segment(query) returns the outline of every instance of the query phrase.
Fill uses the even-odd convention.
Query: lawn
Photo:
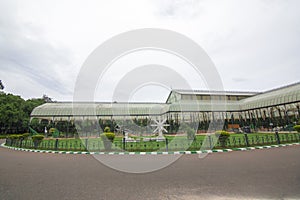
[[[186,136],[172,136],[166,135],[167,141],[159,141],[161,142],[152,141],[126,142],[124,145],[121,137],[116,136],[112,146],[112,151],[123,151],[123,147],[127,151],[172,151],[195,150],[199,150],[204,142],[205,140],[208,144],[209,138],[205,135],[197,135],[195,140],[187,140]],[[105,151],[104,144],[100,138],[85,138],[79,139],[71,138],[67,139],[63,138],[58,140],[57,147],[56,149],[56,139],[52,138],[46,138],[39,144],[39,149],[44,149],[76,151]],[[250,133],[252,134],[247,134],[248,138],[248,142],[249,146],[268,145],[273,144],[277,144],[277,140],[274,133]],[[244,134],[231,134],[226,143],[226,148],[241,147],[246,146],[246,139]],[[280,133],[279,136],[281,143],[300,142],[300,133]],[[33,148],[33,142],[29,139],[22,141],[21,147],[25,148]],[[220,144],[214,136],[209,139],[211,140],[210,144],[215,144],[213,148],[221,148]],[[20,146],[20,143],[16,143],[14,146]]]

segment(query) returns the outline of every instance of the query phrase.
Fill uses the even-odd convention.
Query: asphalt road
[[[23,152],[0,148],[0,200],[13,199],[70,199],[74,200],[81,199],[187,199],[300,199],[300,146],[295,146],[242,152],[214,153],[200,160],[197,155],[185,155],[169,166],[155,172],[140,174],[132,174],[116,171],[105,166],[90,155],[73,155],[47,154]],[[146,158],[153,155],[144,155]],[[175,156],[173,155],[158,155],[163,156]]]

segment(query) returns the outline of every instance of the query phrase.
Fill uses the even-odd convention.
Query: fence
[[[37,149],[48,150],[75,151],[125,151],[140,151],[144,152],[155,151],[174,151],[195,150],[199,150],[205,144],[209,144],[206,149],[230,148],[239,147],[256,146],[277,144],[284,143],[291,143],[300,142],[300,133],[285,133],[283,134],[238,134],[230,137],[222,144],[217,138],[209,136],[200,138],[198,137],[194,140],[188,140],[183,137],[178,137],[168,138],[164,141],[157,142],[157,141],[124,142],[121,140],[114,141],[110,149],[105,148],[103,141],[99,138],[73,139],[46,139],[40,142]],[[34,149],[35,147],[33,142],[31,139],[23,140],[14,140],[8,138],[6,141],[6,145],[16,147]]]

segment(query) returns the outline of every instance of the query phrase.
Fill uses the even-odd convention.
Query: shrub
[[[23,134],[12,134],[7,136],[7,137],[9,140],[9,141],[8,145],[12,145],[10,146],[16,145],[18,141],[21,141],[27,138],[28,136],[29,138],[29,134],[27,133]]]
[[[296,125],[293,127],[299,134],[300,132],[300,125]]]
[[[35,141],[42,141],[44,139],[44,135],[34,135],[33,137],[32,135],[32,140]]]
[[[34,144],[34,148],[37,148],[38,146],[44,138],[44,136],[42,135],[35,135],[31,137],[33,141]]]
[[[195,138],[195,130],[191,129],[193,128],[188,128],[187,131],[187,139],[190,140],[194,140]]]
[[[57,130],[54,128],[50,128],[47,134],[48,136],[52,136],[52,134]]]
[[[221,147],[225,148],[224,147],[226,146],[226,142],[227,140],[230,136],[230,134],[226,131],[220,130],[222,131],[216,131],[215,133],[219,140]]]
[[[14,140],[18,140],[23,139],[23,135],[21,134],[12,134],[8,136],[9,139]]]
[[[105,133],[109,133],[111,131],[110,128],[111,127],[105,127],[104,130]]]
[[[12,135],[8,135],[7,139],[8,137],[9,141],[8,145],[12,146],[17,143],[15,142],[18,141],[20,136],[15,134],[10,134]]]
[[[58,129],[54,128],[50,128],[49,131],[49,136],[53,136],[55,138],[59,137],[59,133]]]
[[[9,139],[14,140],[19,138],[18,135],[12,134],[8,136]]]
[[[111,146],[114,140],[115,136],[115,134],[111,132],[106,132],[101,134],[100,135],[100,136],[104,144],[104,146],[106,150],[110,150],[111,148]]]
[[[54,133],[56,130],[56,128],[50,128],[49,131],[50,134]]]
[[[25,133],[21,135],[20,138],[20,139],[24,140],[28,138],[30,135],[29,133]]]
[[[7,135],[0,135],[0,139],[4,139],[8,137]]]
[[[100,136],[103,141],[106,140],[111,141],[109,142],[113,142],[113,141],[115,137],[115,134],[111,132],[106,132],[100,135]]]
[[[215,132],[216,136],[225,137],[229,137],[230,136],[229,132],[222,130],[217,131]]]

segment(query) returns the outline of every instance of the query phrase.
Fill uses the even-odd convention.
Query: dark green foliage
[[[143,127],[147,126],[150,122],[148,118],[142,119],[143,118],[136,119],[138,118],[134,118],[133,121],[135,124],[141,127]]]
[[[300,125],[296,125],[293,127],[299,134],[300,132]]]
[[[116,123],[114,120],[105,120],[99,119],[98,125],[99,125],[102,130],[103,130],[107,127],[110,127],[110,131],[112,132],[116,131],[114,129],[114,126],[115,128],[117,124]]]
[[[6,137],[13,140],[23,140],[28,138],[29,137],[29,133],[25,133],[23,134],[11,134]]]
[[[227,131],[223,131],[224,130],[220,131],[216,131],[216,133],[215,133],[219,140],[221,147],[225,148],[227,140],[230,136],[230,135]]]
[[[59,133],[58,129],[54,128],[50,128],[49,133],[49,134],[55,138],[58,138],[59,137]]]
[[[42,99],[34,99],[26,100],[26,101],[19,96],[18,96],[11,94],[7,94],[1,91],[0,96],[0,132],[5,134],[10,133],[18,133],[27,132],[30,115],[30,114],[34,108],[46,102]]]
[[[87,149],[92,152],[93,151],[120,151],[123,147],[123,137],[119,137],[115,136],[112,146],[109,140],[106,145],[101,138],[85,138],[84,140],[80,139],[59,139],[58,145],[56,149],[56,139],[51,139],[44,140],[38,145],[38,149],[50,150],[75,151],[86,151]],[[169,140],[168,147],[168,151],[182,151],[186,150],[191,151],[198,151],[204,143],[208,139],[206,135],[197,135],[194,141],[189,141],[187,140],[186,136],[165,136]],[[142,141],[138,142],[125,142],[125,150],[130,152],[135,151],[141,151],[145,152],[156,151],[164,151],[166,146],[166,141]],[[257,146],[266,145],[277,144],[274,132],[268,133],[253,133],[247,135],[249,142],[250,146]],[[243,134],[230,134],[230,136],[227,140],[225,148],[246,147],[247,145],[245,139],[244,141],[245,135]],[[300,142],[299,133],[278,133],[282,144],[287,143],[291,143]],[[26,140],[21,143],[21,141],[15,141],[11,142],[8,138],[5,145],[26,148],[35,148],[33,143],[31,139]],[[222,147],[220,142],[211,148],[219,149]],[[216,141],[213,134],[211,140]],[[132,137],[136,139],[138,138]]]
[[[31,137],[33,141],[35,149],[36,148],[38,148],[38,145],[41,143],[44,138],[44,136],[42,135],[35,135]]]
[[[25,133],[21,135],[20,138],[20,139],[24,140],[28,138],[30,135],[29,133]]]
[[[9,139],[14,140],[18,140],[22,138],[22,135],[18,134],[12,134],[8,136]]]
[[[8,141],[7,141],[8,143],[6,144],[13,146],[14,144],[15,146],[17,142],[22,141],[23,141],[26,136],[27,135],[23,136],[23,134],[11,134],[7,136]]]
[[[48,134],[48,136],[52,136],[55,131],[56,133],[56,128],[50,128]]]
[[[59,133],[59,138],[65,138],[66,137],[66,133],[60,132]]]
[[[167,129],[168,133],[172,133],[170,134],[178,132],[179,126],[179,125],[178,121],[176,121],[172,119],[171,120],[167,120],[166,123],[167,124],[169,124],[169,126],[165,128]]]
[[[57,132],[59,129],[59,132],[62,132],[67,130],[68,122],[66,121],[59,121],[57,122],[55,128],[56,126]],[[59,133],[58,136],[61,137],[62,135],[62,133]],[[53,136],[54,138],[54,135]]]
[[[0,139],[4,139],[8,137],[7,135],[0,135]]]

